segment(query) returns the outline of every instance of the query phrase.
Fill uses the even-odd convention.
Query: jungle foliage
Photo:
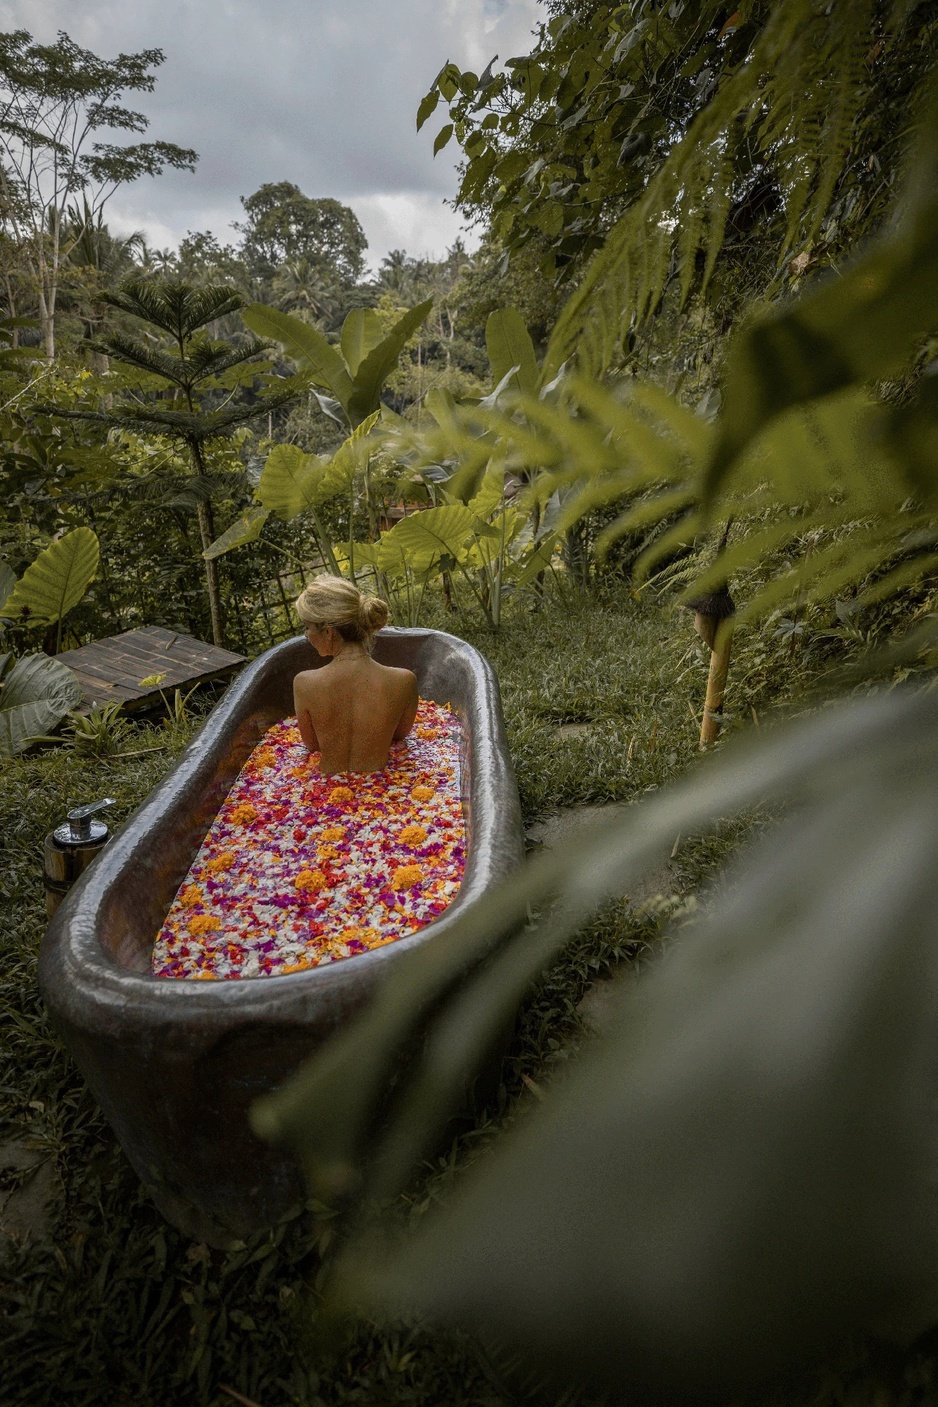
[[[352,212],[281,182],[245,198],[239,245],[197,232],[169,253],[112,241],[99,217],[73,207],[54,363],[17,360],[21,310],[43,316],[29,242],[4,211],[8,346],[0,350],[5,621],[18,652],[173,612],[196,632],[252,606],[285,559],[298,579],[321,562],[380,587],[407,623],[428,618],[484,640],[506,674],[530,672],[509,698],[514,743],[529,813],[598,798],[642,801],[467,910],[449,940],[414,951],[373,1006],[255,1114],[257,1130],[298,1150],[310,1174],[315,1293],[321,1320],[351,1310],[394,1323],[402,1314],[479,1335],[500,1396],[526,1375],[579,1402],[609,1393],[675,1401],[747,1391],[859,1331],[911,1337],[935,1324],[932,1104],[936,789],[934,682],[938,407],[938,112],[935,6],[882,0],[757,0],[740,5],[552,0],[531,54],[475,76],[447,63],[420,108],[418,124],[449,105],[435,148],[456,137],[466,157],[459,203],[487,225],[482,251],[429,262],[394,251],[370,279]],[[421,1190],[426,1165],[521,1002],[572,966],[585,929],[647,869],[729,826],[738,839],[755,817],[769,834],[679,930],[640,991],[614,990],[615,1025],[519,1118],[446,1192]],[[810,712],[803,681],[828,673],[828,691],[872,693],[789,726],[743,736],[673,789],[651,797],[693,754],[679,683],[692,668],[666,605],[731,583],[741,603],[737,733],[777,697]],[[70,706],[29,653],[4,673],[0,730],[12,753],[52,725],[42,706]],[[187,1301],[140,1304],[162,1324],[193,1305],[187,1390],[208,1401],[211,1353],[233,1363],[207,1268]],[[666,638],[641,656],[659,694],[624,730],[622,690],[641,695],[639,673],[594,631],[603,592],[632,613],[622,652],[654,616]],[[570,691],[603,735],[557,769],[545,727]],[[101,567],[86,596],[72,598],[83,573],[35,609],[30,595],[77,545],[89,564],[93,537]],[[223,1269],[241,1284],[255,1250]],[[178,1386],[160,1344],[159,1383]],[[238,1382],[250,1391],[259,1376],[240,1360]]]
[[[696,1400],[751,1390],[859,1329],[913,1337],[933,1324],[937,1295],[929,1080],[933,1062],[935,781],[934,690],[887,692],[736,747],[678,786],[528,869],[464,915],[457,934],[410,954],[381,998],[255,1114],[257,1130],[302,1154],[315,1198],[346,1213],[346,1243],[334,1269],[328,1308],[394,1315],[414,1312],[479,1332],[492,1350],[569,1392],[606,1392],[627,1400]],[[811,118],[818,53],[825,57],[825,110],[838,109],[850,135],[862,124],[862,75],[814,33],[810,52],[790,19],[819,20],[866,55],[871,15],[840,5],[771,7],[754,42],[755,58],[714,93],[596,256],[557,322],[541,368],[519,337],[489,404],[447,405],[439,429],[413,436],[411,451],[428,466],[448,447],[453,485],[472,483],[495,459],[530,477],[529,502],[557,506],[561,530],[597,504],[627,500],[608,536],[665,525],[645,556],[646,570],[731,515],[744,529],[693,582],[698,591],[796,541],[805,550],[754,597],[752,611],[850,590],[858,609],[913,587],[925,596],[923,627],[881,663],[934,664],[935,437],[931,366],[938,308],[935,196],[938,94],[919,101],[916,140],[882,234],[836,276],[748,316],[731,344],[713,424],[652,383],[595,384],[620,364],[623,335],[673,286],[680,301],[692,290],[698,238],[683,246],[689,172],[704,170],[710,209],[725,201],[733,176],[706,162],[727,127],[757,101],[782,168],[807,175],[782,187],[788,222],[780,249],[829,215],[845,146],[783,162],[795,76]],[[614,1028],[413,1233],[403,1236],[389,1207],[410,1189],[527,990],[604,900],[622,893],[685,836],[752,807],[798,803],[798,812],[740,863],[702,922],[637,994],[619,989]],[[668,251],[635,267],[652,210]],[[709,246],[715,264],[723,238],[719,218]]]

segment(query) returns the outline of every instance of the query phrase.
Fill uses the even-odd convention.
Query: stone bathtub
[[[414,669],[422,697],[454,706],[462,725],[461,771],[469,850],[458,896],[439,918],[414,934],[359,956],[285,976],[216,982],[169,980],[150,975],[149,964],[156,933],[216,812],[249,754],[270,725],[292,713],[292,679],[299,670],[314,667],[318,659],[302,636],[269,650],[240,675],[173,770],[126,823],[67,897],[47,930],[39,959],[40,988],[53,1020],[105,1113],[135,1170],[168,1220],[192,1237],[220,1246],[274,1223],[304,1197],[300,1168],[287,1154],[258,1142],[248,1126],[247,1111],[254,1099],[278,1085],[378,990],[391,964],[450,925],[455,913],[521,864],[523,844],[518,797],[504,732],[497,683],[489,665],[474,648],[456,637],[430,630],[386,629],[376,636],[375,656],[380,662]]]

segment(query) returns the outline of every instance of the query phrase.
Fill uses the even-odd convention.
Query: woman
[[[382,599],[364,595],[352,582],[330,575],[319,576],[303,591],[295,604],[308,640],[319,655],[330,660],[327,666],[301,672],[294,680],[295,708],[302,740],[310,752],[321,752],[320,771],[324,776],[347,772],[373,773],[386,767],[391,743],[406,737],[413,725],[418,705],[417,681],[412,671],[380,665],[371,658],[372,636],[388,622],[388,606]]]

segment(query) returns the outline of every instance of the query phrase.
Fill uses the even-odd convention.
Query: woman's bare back
[[[353,646],[344,648],[325,666],[298,674],[294,681],[294,698],[301,737],[311,752],[321,752],[320,771],[325,775],[346,772],[372,773],[386,767],[391,742],[405,737],[413,725],[418,703],[417,681],[412,671],[380,665],[362,650]]]

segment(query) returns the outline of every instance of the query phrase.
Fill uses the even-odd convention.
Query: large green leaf
[[[32,738],[45,735],[73,708],[81,702],[82,690],[75,673],[59,661],[44,654],[34,654],[19,659],[0,685],[0,755],[13,756],[25,750]]]
[[[235,548],[257,540],[272,509],[265,507],[249,507],[224,533],[220,535],[202,555],[205,560],[212,560]]]
[[[265,463],[256,491],[256,497],[265,509],[276,512],[287,521],[311,507],[315,497],[315,487],[322,473],[322,463],[316,455],[304,453],[298,446],[291,444],[277,444],[271,451]]]
[[[626,1401],[721,1399],[847,1331],[887,1324],[911,1336],[933,1322],[938,1295],[938,1215],[931,1110],[935,1050],[938,787],[938,696],[897,692],[844,705],[728,750],[685,781],[542,859],[465,912],[449,932],[403,959],[375,1004],[257,1113],[257,1128],[290,1141],[303,1154],[317,1194],[363,1182],[365,1198],[392,1196],[408,1182],[529,985],[594,909],[667,855],[676,833],[692,834],[755,803],[797,800],[799,813],[744,861],[702,921],[635,992],[620,991],[613,1031],[546,1100],[471,1168],[450,1205],[420,1221],[411,1243],[389,1247],[366,1240],[346,1256],[341,1291],[368,1311],[418,1312],[480,1331],[560,1373],[568,1384],[591,1378]],[[377,1119],[395,1070],[390,1118]]]
[[[357,477],[362,471],[372,447],[367,441],[378,422],[380,412],[376,412],[360,423],[328,461],[323,464],[322,475],[317,487],[317,502],[323,502],[339,493],[350,491]]]
[[[81,600],[98,569],[100,554],[97,536],[90,528],[78,527],[44,549],[26,571],[0,609],[1,615],[39,625],[51,624],[60,619]]]
[[[488,520],[496,511],[504,506],[504,466],[493,462],[486,471],[478,491],[469,501],[468,508],[482,520]]]
[[[507,551],[526,528],[526,516],[516,508],[508,506],[493,520],[486,525],[480,518],[474,538],[461,549],[460,560],[467,566],[494,566],[501,558],[506,571],[513,575],[516,562],[505,559]]]
[[[310,325],[297,318],[262,304],[254,303],[242,309],[242,317],[249,328],[259,336],[279,341],[310,375],[315,382],[328,388],[347,412],[353,389],[352,381],[340,352]]]
[[[341,350],[350,375],[354,378],[362,362],[374,348],[378,346],[383,339],[384,329],[381,317],[372,308],[358,308],[351,311],[344,320],[341,333]]]
[[[441,428],[447,429],[454,425],[457,404],[452,393],[446,387],[431,387],[424,398],[423,405]]]
[[[412,570],[418,572],[425,570],[444,555],[459,559],[465,548],[482,526],[474,513],[463,504],[449,504],[408,515],[380,537],[380,559],[382,564],[404,562]]]
[[[354,378],[354,388],[348,399],[347,410],[353,425],[357,425],[378,409],[381,391],[388,376],[394,368],[405,345],[425,320],[433,305],[433,299],[428,299],[404,314],[381,341],[369,351],[359,366]]]
[[[846,1332],[886,1320],[911,1334],[932,1325],[938,1287],[938,1216],[933,1189],[936,1160],[928,1115],[936,980],[938,872],[934,864],[938,746],[925,732],[938,726],[938,708],[904,702],[892,714],[902,737],[883,756],[881,727],[860,736],[854,766],[832,765],[826,777],[838,782],[737,870],[722,900],[636,993],[630,983],[617,988],[611,1032],[495,1152],[477,1164],[442,1214],[420,1221],[416,1238],[396,1262],[379,1256],[367,1267],[365,1283],[392,1313],[407,1309],[494,1336],[573,1380],[594,1378],[627,1401],[685,1401],[770,1376]],[[443,1029],[432,1035],[426,1060],[440,1059]],[[451,1018],[445,1034],[458,1047],[461,1027]]]
[[[533,343],[521,316],[516,309],[510,307],[492,312],[486,322],[485,335],[493,385],[498,386],[513,368],[518,368],[512,380],[523,393],[532,395],[536,391],[540,375]]]
[[[704,484],[705,494],[713,495],[735,458],[767,423],[791,407],[871,379],[884,377],[904,361],[916,340],[938,326],[938,199],[917,207],[913,216],[859,259],[843,275],[832,276],[811,293],[754,321],[735,341],[728,358],[723,404],[715,447]]]

